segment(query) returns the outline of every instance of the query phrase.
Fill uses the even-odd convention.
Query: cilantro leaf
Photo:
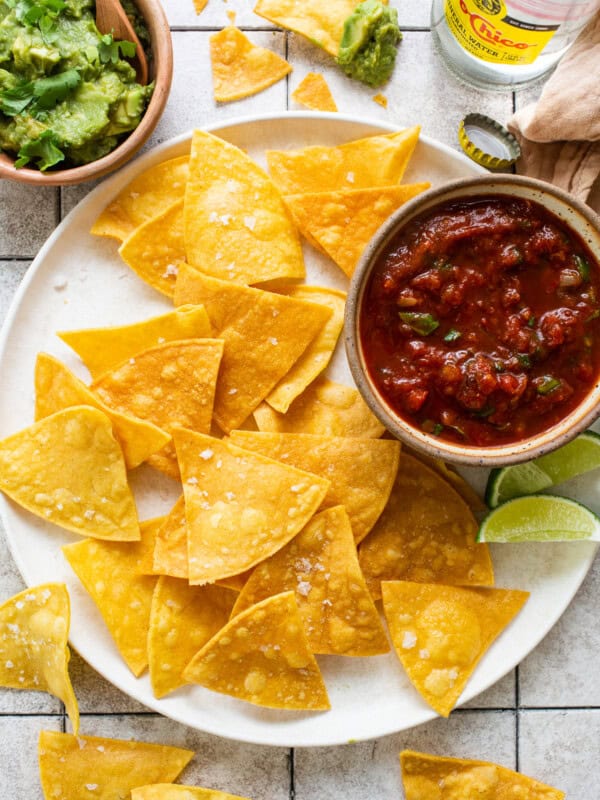
[[[99,56],[101,63],[108,63],[117,64],[120,57],[127,58],[134,58],[137,44],[127,41],[121,41],[115,42],[113,38],[112,34],[106,34],[101,37],[98,48]]]
[[[22,146],[18,153],[18,158],[15,162],[15,167],[20,168],[26,165],[33,159],[38,159],[36,164],[40,171],[44,171],[65,159],[65,155],[58,146],[58,139],[52,130],[46,130],[39,138],[31,141]]]
[[[12,89],[7,89],[0,92],[0,109],[6,116],[14,116],[18,114],[26,108],[32,100],[34,95],[33,90],[34,86],[33,82],[25,82]]]
[[[15,0],[10,6],[15,9],[16,16],[18,20],[32,27],[37,25],[46,44],[52,44],[52,32],[55,27],[55,22],[58,16],[66,7],[64,0]]]
[[[37,80],[34,85],[34,95],[36,99],[36,108],[40,110],[47,110],[52,108],[59,102],[65,99],[68,93],[78,86],[81,81],[81,76],[76,69],[71,69],[61,73]]]

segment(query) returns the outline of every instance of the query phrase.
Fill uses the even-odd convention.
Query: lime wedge
[[[577,540],[600,541],[600,519],[586,507],[570,499],[552,495],[531,495],[510,500],[492,511],[485,517],[478,532],[477,541],[484,542],[572,541]]]
[[[551,486],[562,483],[576,476],[600,467],[600,435],[588,430],[564,446],[531,462],[492,470],[489,475],[484,498],[490,508],[494,508],[510,499],[539,492]]]

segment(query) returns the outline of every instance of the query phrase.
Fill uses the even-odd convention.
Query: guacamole
[[[17,156],[16,166],[36,166],[43,171],[61,163],[61,167],[84,164],[98,159],[116,147],[122,137],[138,126],[154,87],[136,84],[135,69],[124,59],[135,54],[134,44],[127,42],[114,42],[111,34],[103,35],[96,29],[93,0],[0,0],[0,149]]]
[[[350,17],[345,21],[343,33],[337,57],[337,62],[346,74],[373,87],[379,86],[388,80],[394,68],[397,46],[402,37],[397,20],[397,11],[388,7],[377,0],[364,0],[356,8]]]

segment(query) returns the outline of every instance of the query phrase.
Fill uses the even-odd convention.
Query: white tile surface
[[[38,738],[41,730],[61,731],[61,720],[54,717],[43,716],[27,717],[0,716],[0,797],[5,800],[42,800],[43,795],[40,786],[38,766]]]

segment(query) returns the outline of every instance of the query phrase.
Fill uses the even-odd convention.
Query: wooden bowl
[[[148,28],[151,40],[152,58],[150,65],[150,80],[155,80],[155,89],[140,124],[110,153],[92,162],[72,168],[52,170],[44,173],[36,169],[26,168],[15,169],[14,158],[6,153],[0,152],[0,177],[17,182],[41,186],[71,185],[93,180],[115,170],[133,157],[151,135],[163,112],[171,86],[173,67],[172,43],[168,21],[159,0],[134,0]]]

